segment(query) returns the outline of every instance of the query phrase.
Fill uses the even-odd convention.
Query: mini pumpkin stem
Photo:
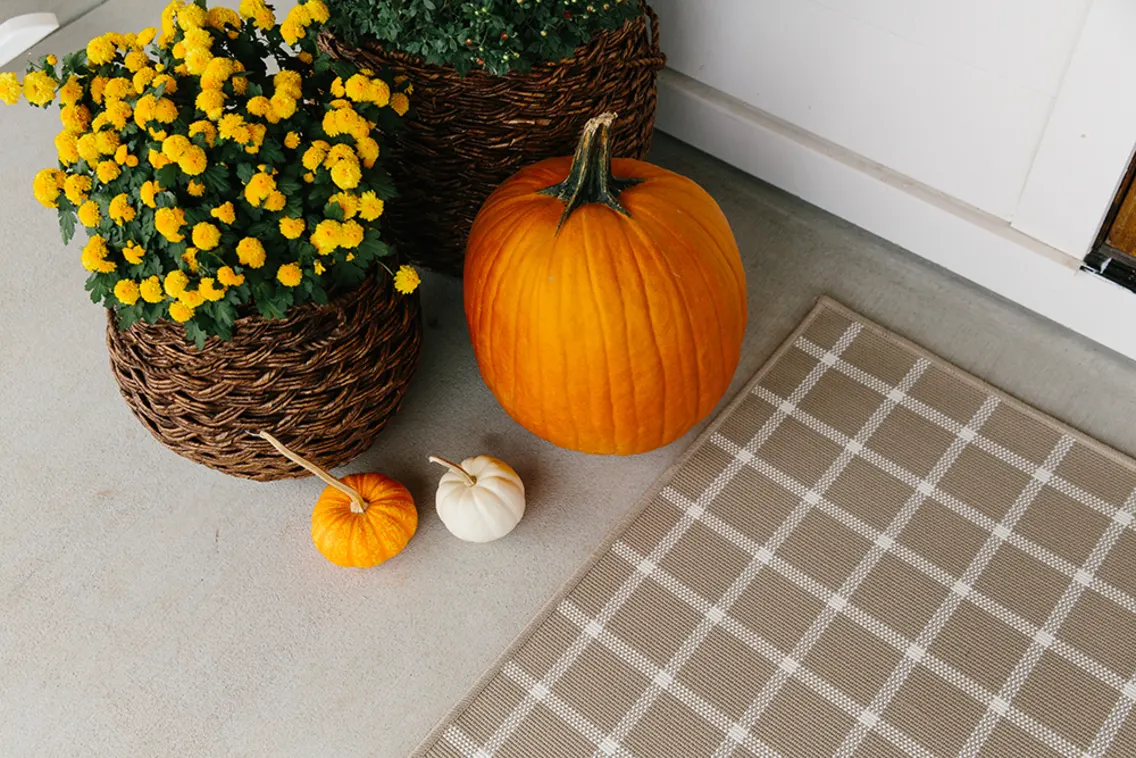
[[[276,438],[266,431],[261,431],[256,435],[266,440],[282,455],[307,470],[330,486],[339,490],[351,498],[353,510],[361,513],[366,511],[370,504],[357,490],[331,475],[328,471],[297,454],[285,446]]]
[[[476,478],[459,465],[440,457],[430,456],[429,461],[446,467],[463,478],[467,486],[473,487],[477,482]]]
[[[609,112],[591,119],[586,125],[575,152],[569,175],[565,181],[540,191],[544,195],[554,196],[566,204],[559,226],[563,225],[575,210],[584,205],[592,203],[602,204],[625,216],[631,215],[618,200],[624,190],[641,183],[642,179],[620,179],[613,176],[612,163],[611,127],[617,118],[617,114]]]

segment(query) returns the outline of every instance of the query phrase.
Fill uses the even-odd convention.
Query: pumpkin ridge
[[[611,326],[610,321],[607,317],[599,294],[602,290],[597,285],[597,274],[592,264],[593,249],[588,235],[581,233],[584,245],[582,258],[584,262],[593,304],[600,325],[599,334],[602,347],[602,369],[597,375],[605,377],[604,386],[611,412],[609,425],[613,432],[613,438],[620,438],[620,422],[611,385],[612,370],[611,349],[608,339]],[[579,224],[583,228],[588,214],[578,214]],[[605,425],[599,424],[596,429],[603,429]]]

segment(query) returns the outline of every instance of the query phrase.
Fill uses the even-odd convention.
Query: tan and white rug
[[[750,384],[648,496],[633,518],[546,610],[475,690],[425,742],[417,755],[433,758],[483,758],[807,756],[1136,756],[1136,527],[1136,464],[830,301],[822,302]]]

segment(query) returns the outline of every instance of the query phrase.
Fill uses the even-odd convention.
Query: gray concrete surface
[[[28,756],[404,756],[466,690],[689,442],[631,459],[592,458],[555,449],[519,429],[502,413],[479,379],[465,332],[458,283],[429,277],[423,287],[428,326],[422,367],[401,413],[376,446],[343,471],[379,470],[405,481],[421,505],[421,528],[403,555],[372,571],[342,570],[322,560],[309,541],[309,516],[321,487],[313,480],[260,484],[227,478],[168,453],[130,416],[110,376],[103,341],[103,314],[84,295],[78,245],[61,246],[51,213],[38,206],[29,191],[34,171],[52,163],[56,113],[0,107],[0,747],[5,758]],[[749,281],[751,321],[735,389],[752,374],[822,294],[829,294],[1014,394],[1131,454],[1136,448],[1136,366],[808,205],[660,135],[652,159],[697,180],[721,202],[741,243]],[[530,488],[529,514],[510,538],[488,545],[468,545],[450,537],[432,510],[432,493],[441,471],[425,462],[428,453],[455,457],[490,453],[513,463]],[[112,0],[54,38],[50,49],[67,51],[95,32],[142,27],[141,0]]]

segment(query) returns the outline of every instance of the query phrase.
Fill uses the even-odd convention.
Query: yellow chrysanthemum
[[[299,72],[291,70],[283,70],[273,76],[274,93],[283,95],[297,100],[301,98],[303,78]]]
[[[197,109],[205,113],[210,120],[216,121],[222,116],[226,98],[225,94],[221,91],[217,90],[204,90],[200,92],[195,100],[195,105]]]
[[[344,190],[348,190],[353,189],[358,186],[362,178],[362,175],[359,163],[352,161],[343,160],[336,163],[331,170],[331,177],[336,186]]]
[[[224,140],[233,139],[236,132],[245,127],[245,123],[242,117],[238,114],[226,114],[219,119],[217,123],[219,137]]]
[[[286,196],[282,193],[278,191],[274,191],[266,198],[263,205],[264,209],[273,212],[277,212],[283,210],[287,202]]]
[[[109,131],[104,131],[95,135],[96,145],[101,155],[114,155],[121,143],[121,139],[117,133]]]
[[[297,103],[295,99],[283,93],[277,92],[270,100],[272,113],[278,121],[290,119],[295,113],[297,108]]]
[[[230,225],[234,223],[236,219],[235,209],[234,205],[230,200],[221,205],[212,209],[210,212],[211,217],[217,219],[226,225]]]
[[[0,72],[0,101],[8,105],[13,105],[17,103],[22,92],[22,86],[16,74],[11,72]]]
[[[175,134],[164,140],[161,146],[162,153],[170,159],[175,161],[182,157],[191,145],[191,143],[187,137],[179,134]]]
[[[410,107],[410,102],[408,97],[402,93],[396,93],[390,97],[390,106],[400,117],[406,115]]]
[[[89,176],[83,175],[72,175],[67,177],[64,187],[64,191],[67,198],[71,203],[77,206],[86,201],[93,184],[92,180]]]
[[[271,106],[269,99],[263,96],[256,96],[248,100],[246,104],[246,110],[252,115],[260,117],[264,117],[269,113]]]
[[[65,165],[71,165],[77,162],[80,158],[77,146],[77,140],[76,135],[70,132],[65,129],[57,135],[54,141],[55,147],[60,161]]]
[[[174,94],[178,91],[178,86],[176,78],[168,74],[160,73],[154,78],[152,83],[155,88],[159,87],[163,87],[163,94],[167,95]],[[160,72],[163,70],[160,65],[154,69]]]
[[[321,261],[318,260],[313,263],[313,271],[318,275],[322,275],[326,269],[324,265]]]
[[[357,73],[349,78],[345,83],[345,90],[347,97],[356,102],[370,102],[371,81],[368,77]]]
[[[206,301],[218,301],[224,298],[226,290],[224,286],[216,287],[216,279],[209,277],[203,277],[200,281],[198,290]]]
[[[327,5],[321,0],[309,0],[303,4],[310,17],[315,23],[322,24],[326,23],[329,19],[330,15]]]
[[[136,93],[141,94],[152,84],[157,75],[154,69],[150,68],[143,68],[136,72],[133,77],[132,82]]]
[[[120,77],[116,77],[109,80],[106,84],[104,91],[104,99],[107,101],[118,101],[124,99],[133,92],[133,80]]]
[[[66,130],[75,133],[82,133],[91,125],[91,113],[87,107],[80,105],[69,105],[60,108],[60,119]]]
[[[97,273],[109,273],[114,271],[116,267],[113,261],[108,261],[109,250],[105,238],[99,235],[92,235],[82,250],[81,263],[86,270]]]
[[[32,71],[25,76],[24,83],[24,95],[28,102],[38,106],[43,106],[53,101],[55,97],[56,83],[48,74],[42,71]]]
[[[132,51],[125,56],[124,65],[132,74],[140,71],[144,68],[147,68],[150,62],[147,56],[142,51]]]
[[[158,30],[153,27],[147,27],[139,32],[136,36],[134,42],[134,46],[138,49],[142,49],[149,45],[155,38],[157,36]]]
[[[200,197],[204,195],[206,191],[206,186],[202,183],[192,179],[187,186],[187,190],[190,195],[194,197]]]
[[[209,50],[202,47],[193,47],[187,53],[185,60],[185,66],[188,72],[192,75],[202,77],[203,86],[207,89],[219,89],[215,80],[206,80],[203,75],[207,69],[210,62],[214,59],[212,54]]]
[[[230,80],[235,94],[242,96],[246,94],[248,87],[248,78],[243,76],[235,76]]]
[[[184,174],[191,176],[197,176],[203,173],[206,169],[208,165],[207,157],[205,152],[201,147],[191,144],[184,154],[177,161],[179,167]]]
[[[150,148],[148,155],[148,162],[156,169],[160,169],[170,164],[172,161],[159,151]]]
[[[92,99],[96,103],[102,104],[103,100],[103,95],[108,79],[100,75],[93,78],[89,85],[89,91]]]
[[[337,98],[341,98],[346,97],[346,89],[342,78],[337,76],[333,81],[330,87],[331,94]]]
[[[164,281],[164,289],[166,294],[173,298],[178,298],[184,293],[189,284],[189,278],[187,274],[180,270],[174,270],[167,274]]]
[[[36,173],[33,182],[33,190],[35,198],[45,207],[54,208],[58,207],[58,198],[62,190],[62,186],[65,181],[65,175],[57,169],[47,168]]]
[[[295,218],[285,217],[280,219],[279,224],[279,230],[284,237],[290,240],[298,239],[302,235],[306,228],[306,223],[304,219],[300,218]]]
[[[246,237],[239,242],[237,246],[238,257],[241,264],[254,269],[260,268],[264,265],[266,258],[266,253],[262,244],[258,239]]]
[[[259,172],[250,179],[244,190],[244,195],[247,202],[255,207],[259,207],[276,189],[276,182],[272,176],[263,172]]]
[[[363,242],[364,236],[364,229],[359,223],[353,220],[349,220],[341,224],[339,242],[340,246],[346,249],[352,249],[356,248]]]
[[[176,120],[178,115],[176,104],[168,98],[162,97],[157,100],[154,106],[153,115],[153,119],[165,124],[169,124]]]
[[[394,279],[394,285],[396,290],[403,294],[412,294],[418,287],[420,283],[420,278],[418,272],[413,267],[406,265],[402,265],[395,274]]]
[[[170,242],[176,243],[184,241],[185,237],[179,230],[186,224],[184,211],[179,208],[160,208],[156,211],[154,221],[156,230]]]
[[[165,298],[160,279],[157,275],[153,275],[142,281],[139,288],[142,299],[149,303],[155,303],[162,302]]]
[[[275,16],[265,3],[264,0],[241,0],[238,7],[241,17],[247,19],[252,19],[255,25],[264,30],[271,29],[275,24]]]
[[[123,101],[115,101],[106,105],[106,109],[102,115],[114,126],[116,130],[121,131],[125,128],[133,112],[131,106],[127,103]]]
[[[96,172],[101,183],[108,184],[118,178],[122,172],[120,166],[112,160],[100,161],[97,167]]]
[[[86,50],[88,62],[93,65],[102,65],[110,62],[115,58],[117,51],[115,44],[104,36],[93,38],[88,44]]]
[[[242,285],[245,280],[244,275],[235,273],[234,269],[228,266],[222,266],[217,273],[217,280],[223,285],[227,287],[234,287]]]
[[[150,208],[156,208],[155,194],[161,190],[157,181],[153,181],[147,180],[140,186],[139,193],[141,202],[146,206]]]
[[[138,283],[129,279],[121,279],[115,285],[114,290],[114,294],[117,300],[125,305],[130,306],[134,305],[140,299],[140,289]]]
[[[170,316],[175,322],[184,323],[192,319],[195,311],[195,309],[182,302],[178,301],[170,304],[169,311]]]
[[[324,161],[327,156],[330,146],[325,141],[316,141],[307,149],[303,156],[302,161],[303,166],[310,171],[316,170]]]
[[[302,279],[302,271],[298,264],[294,263],[289,263],[279,267],[277,273],[277,278],[280,283],[288,287],[294,287],[299,285]]]
[[[206,24],[208,19],[207,11],[203,8],[193,4],[188,4],[178,11],[177,18],[177,22],[181,29],[186,30],[198,29]]]
[[[296,149],[299,145],[301,141],[300,135],[297,132],[291,131],[285,135],[283,142],[285,147],[289,149]]]
[[[373,191],[364,192],[360,197],[360,205],[359,212],[361,218],[368,222],[373,221],[380,217],[383,213],[385,204],[383,200],[377,197]]]
[[[340,223],[333,219],[326,219],[318,223],[309,240],[320,255],[327,255],[334,251],[339,245],[341,237]]]
[[[209,251],[217,247],[220,241],[221,233],[217,227],[208,222],[199,222],[193,227],[192,234],[192,240],[194,245],[201,250]]]
[[[127,262],[136,265],[141,263],[146,253],[144,249],[138,245],[134,241],[130,241],[122,251],[122,253]]]
[[[364,166],[368,168],[372,167],[378,159],[380,152],[380,148],[378,142],[369,136],[357,141],[356,146],[356,151]]]
[[[76,75],[71,75],[66,83],[60,87],[58,93],[60,104],[64,106],[76,105],[83,96],[83,88]],[[2,87],[0,87],[0,99],[2,99]]]
[[[97,227],[102,219],[100,207],[94,200],[88,200],[78,207],[77,214],[78,219],[85,227],[92,228]]]
[[[189,135],[192,137],[200,134],[204,135],[207,146],[212,147],[218,134],[217,128],[212,122],[205,120],[199,120],[189,125]]]
[[[186,265],[193,274],[198,274],[199,265],[197,259],[198,248],[188,247],[182,255],[181,259]],[[200,303],[191,303],[195,307]],[[185,298],[185,292],[180,297]]]
[[[304,28],[289,17],[280,26],[279,30],[285,43],[290,46],[295,46],[300,39],[306,37],[306,32]],[[302,6],[296,6],[293,11],[300,10]]]
[[[226,26],[235,29],[240,29],[241,25],[240,15],[232,9],[221,6],[209,9],[207,17],[207,25],[212,28],[222,31]]]
[[[137,214],[136,210],[130,205],[128,195],[124,193],[120,193],[113,198],[108,207],[108,214],[114,220],[116,224],[120,226],[135,219]]]
[[[359,197],[347,192],[342,192],[331,196],[328,200],[328,204],[334,204],[341,208],[345,219],[351,219],[358,213],[359,207]]]

